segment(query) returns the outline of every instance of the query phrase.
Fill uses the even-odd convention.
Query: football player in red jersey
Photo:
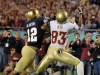
[[[25,28],[28,35],[28,40],[27,45],[25,45],[22,49],[22,57],[17,64],[14,70],[15,71],[13,71],[8,75],[15,75],[19,74],[24,71],[27,70],[27,72],[31,72],[32,71],[34,66],[33,67],[33,62],[35,57],[37,54],[37,52],[41,46],[43,38],[45,33],[45,29],[48,29],[46,23],[47,25],[47,19],[43,17],[41,17],[38,10],[34,8],[30,9],[27,13],[27,16],[29,20],[25,23],[24,28]],[[21,75],[25,75],[23,72]]]
[[[37,69],[32,72],[28,73],[28,75],[38,75],[38,73],[42,72],[47,66],[55,60],[62,62],[66,64],[69,64],[77,67],[77,71],[78,75],[84,75],[83,63],[77,58],[70,54],[70,52],[69,54],[65,48],[68,40],[67,35],[68,37],[68,31],[72,29],[74,29],[78,30],[78,26],[75,24],[73,24],[69,22],[67,22],[68,15],[66,11],[62,10],[61,10],[57,12],[56,16],[56,20],[52,21],[50,21],[50,25],[51,39],[51,43],[48,49],[47,53],[43,59],[36,68]]]

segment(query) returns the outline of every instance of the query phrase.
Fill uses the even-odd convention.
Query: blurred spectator
[[[46,40],[46,39],[43,40],[40,50],[39,50],[35,60],[36,66],[38,65],[41,60],[42,60],[46,53],[50,43],[50,38]],[[38,75],[44,75],[46,73],[43,72]]]
[[[14,21],[14,16],[9,16],[8,25],[10,27],[14,27],[15,19]]]
[[[98,0],[90,0],[90,3],[93,4],[98,4],[100,7],[100,1]]]
[[[20,54],[21,54],[21,51],[24,45],[22,40],[20,36],[20,33],[18,32],[17,31],[15,35],[16,43],[16,52]]]
[[[47,69],[47,73],[48,71],[49,75],[66,75],[66,65],[64,63],[57,61],[53,61],[55,62],[51,63],[51,67],[48,67]]]
[[[29,9],[30,8],[36,8],[41,12],[39,13],[43,16],[47,16],[46,17],[48,16],[51,20],[53,19],[54,21],[55,17],[55,13],[60,9],[63,9],[67,11],[69,15],[72,15],[72,12],[74,15],[75,16],[79,15],[77,13],[73,13],[74,12],[81,6],[83,11],[82,16],[83,14],[83,25],[85,21],[85,19],[88,19],[88,15],[89,17],[91,21],[92,19],[91,24],[93,21],[93,24],[96,18],[96,15],[95,15],[97,12],[98,8],[100,8],[100,7],[96,5],[100,3],[100,1],[98,0],[55,0],[57,1],[53,0],[47,0],[49,1],[42,0],[44,1],[38,0],[37,1],[31,0],[32,1],[28,0],[30,1],[20,0],[22,1],[16,0],[18,1],[14,0],[10,0],[12,1],[7,0],[5,1],[1,0],[0,3],[1,1],[0,8],[0,16],[1,16],[0,18],[1,26],[5,27],[3,26],[9,27],[7,26],[18,27],[23,27],[23,24],[26,20],[26,13]],[[94,3],[95,4],[90,4],[90,3]],[[92,10],[92,14],[91,12]],[[89,15],[87,14],[91,14]],[[76,18],[75,19],[76,21]]]
[[[79,21],[78,24],[82,27],[79,29],[83,30],[85,33],[90,29],[98,29],[97,25],[95,24],[94,23],[96,19],[96,16],[93,11],[92,17],[90,13],[88,13],[88,16],[86,20],[85,18],[85,22],[82,18],[84,17],[81,15],[79,17]],[[83,23],[83,21],[84,21],[84,22]],[[92,22],[93,22],[93,23],[92,24]],[[86,31],[84,31],[84,30],[85,30]],[[94,30],[94,32],[95,32],[95,31]]]
[[[0,40],[2,48],[1,50],[0,59],[1,57],[0,62],[1,60],[0,67],[0,68],[2,72],[5,66],[4,59],[4,51],[3,53],[4,49],[4,44],[3,46],[4,42],[2,42],[2,39],[6,36],[7,30],[3,30],[2,33]]]
[[[96,20],[95,24],[99,30],[100,28],[100,9],[97,14],[97,22]]]
[[[93,62],[94,74],[96,75],[100,75],[100,35],[97,35],[96,39],[93,44],[92,47],[89,52],[94,56],[92,56],[93,58]]]
[[[26,34],[24,34],[23,43],[25,45],[27,45],[28,37],[28,35]]]
[[[55,15],[56,14],[52,13],[50,15],[50,20],[55,20]]]
[[[8,63],[5,68],[3,72],[4,75],[8,75],[12,70],[13,72],[14,67],[15,67],[18,61],[21,57],[21,55],[16,52],[16,47],[12,47],[10,51],[11,55],[9,59]]]
[[[72,56],[73,55],[78,58],[80,59],[81,57],[82,49],[81,45],[80,34],[79,33],[75,33],[74,38],[74,40],[70,42],[69,48],[70,47],[72,47],[70,48],[76,52],[72,52]]]
[[[96,19],[97,15],[97,11],[96,11],[94,6],[93,5],[90,9],[90,12],[89,11],[88,15],[90,14],[90,17],[89,15],[88,18],[89,20],[90,18],[91,24],[94,24],[97,18]]]
[[[91,67],[90,62],[91,54],[90,56],[89,51],[91,47],[91,44],[94,43],[90,41],[92,41],[90,36],[92,35],[88,36],[90,35],[86,35],[85,39],[83,39],[81,44],[82,46],[82,51],[81,60],[84,64],[84,74],[87,75],[91,75]]]
[[[82,24],[81,27],[82,30],[85,30],[85,33],[88,32],[88,29],[98,29],[98,28],[90,22],[92,21],[87,19],[85,22],[85,24]]]
[[[82,49],[81,44],[81,40],[78,38],[80,38],[80,34],[79,33],[75,33],[74,38],[74,40],[70,42],[69,46],[72,50],[76,51],[71,53],[71,54],[76,57],[80,59],[81,59]],[[74,74],[74,71],[75,67],[74,66],[70,66],[71,72],[70,74],[73,75],[78,75],[76,74],[78,73]]]
[[[8,61],[10,57],[10,48],[11,50],[12,46],[15,46],[16,42],[14,37],[12,35],[11,31],[8,30],[2,40],[3,44],[4,42],[4,47],[3,54],[4,52],[3,57],[4,61],[4,65],[7,65]]]
[[[3,51],[2,38],[4,36],[0,35],[0,71],[4,70],[3,69],[3,65],[2,67],[3,63]]]

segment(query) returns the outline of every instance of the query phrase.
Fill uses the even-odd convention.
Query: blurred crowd
[[[95,29],[100,29],[100,0],[0,0],[0,28],[3,27],[9,28],[10,27],[15,28],[19,27],[20,29],[22,26],[22,29],[24,24],[27,20],[27,16],[26,12],[30,9],[28,8],[37,8],[39,11],[41,15],[46,17],[50,20],[55,20],[56,12],[61,9],[65,10],[67,11],[69,16],[68,21],[72,22],[71,23],[75,22],[80,26],[81,26],[80,30]],[[69,48],[75,50],[75,52],[71,54],[83,61],[85,69],[84,68],[85,75],[90,75],[94,74],[92,73],[94,70],[95,74],[95,75],[99,75],[97,73],[98,69],[100,73],[100,53],[99,48],[100,50],[100,44],[99,39],[100,41],[100,35],[97,36],[96,40],[93,40],[92,37],[92,33],[88,32],[84,32],[86,33],[84,39],[82,40],[79,39],[80,35],[81,34],[76,33],[73,41],[69,41]],[[23,39],[19,36],[22,35],[18,32],[16,32],[15,36],[12,36],[12,35],[11,31],[7,30],[3,30],[3,32],[0,37],[0,70],[4,70],[5,75],[6,73],[6,71],[13,70],[14,66],[12,62],[14,62],[19,60],[21,56],[21,50],[24,45],[27,44],[27,35],[25,34]],[[44,39],[40,50],[36,58],[36,66],[39,62],[44,56],[46,54],[47,48],[50,43],[50,38],[46,38],[48,39]],[[74,75],[74,71],[75,67],[71,66],[68,67],[70,67],[71,75]],[[53,66],[52,68],[55,68],[55,72],[62,70],[60,69],[59,70],[59,65],[55,66],[55,67]],[[17,59],[13,58],[14,57],[18,58]],[[41,75],[44,75],[42,72]],[[1,45],[1,41],[3,42]],[[94,65],[92,64],[90,63],[94,63]],[[9,64],[10,66],[10,67],[8,66]],[[11,52],[14,51],[16,52]],[[19,54],[14,54],[17,53]],[[10,58],[11,56],[12,58]],[[60,67],[61,68],[61,64]]]
[[[93,24],[98,20],[99,23],[95,23],[98,24],[100,24],[100,1],[98,0],[7,0],[3,1],[5,0],[0,0],[0,27],[23,27],[24,22],[27,20],[26,16],[27,16],[26,12],[30,9],[28,8],[37,8],[42,16],[48,17],[50,20],[54,20],[55,19],[55,15],[56,13],[59,9],[63,9],[67,11],[69,15],[69,18],[74,17],[75,20],[78,24],[79,20],[79,8],[83,9],[82,10],[82,22],[83,20],[82,24],[89,24],[89,25]]]
[[[12,31],[8,30],[3,30],[2,34],[0,36],[0,71],[4,71],[3,70],[7,72],[9,70],[13,70],[14,66],[15,66],[15,62],[19,62],[18,61],[21,57],[21,50],[23,46],[27,43],[27,36],[28,35],[24,34],[24,38],[22,40],[20,36],[21,35],[20,32],[17,31],[13,37],[12,35]]]

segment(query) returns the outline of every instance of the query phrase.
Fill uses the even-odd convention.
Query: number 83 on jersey
[[[51,41],[53,45],[54,44],[56,43],[60,45],[64,45],[64,44],[66,40],[66,36],[67,32],[59,31],[52,31],[52,35],[51,39],[52,37]]]

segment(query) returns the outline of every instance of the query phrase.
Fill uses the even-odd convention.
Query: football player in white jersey
[[[62,10],[61,10],[59,11],[58,11],[56,15],[56,19],[55,21],[51,21],[50,24],[51,39],[51,43],[48,49],[47,53],[43,59],[36,68],[36,70],[28,74],[29,75],[39,75],[37,74],[41,72],[46,68],[47,68],[49,64],[55,60],[59,61],[63,63],[72,65],[77,67],[77,71],[78,75],[84,75],[83,64],[79,59],[70,54],[71,53],[66,52],[67,50],[65,48],[65,43],[68,44],[66,43],[68,39],[67,37],[68,31],[74,28],[74,29],[78,30],[78,26],[75,24],[73,24],[69,22],[67,22],[68,15],[66,11]]]

